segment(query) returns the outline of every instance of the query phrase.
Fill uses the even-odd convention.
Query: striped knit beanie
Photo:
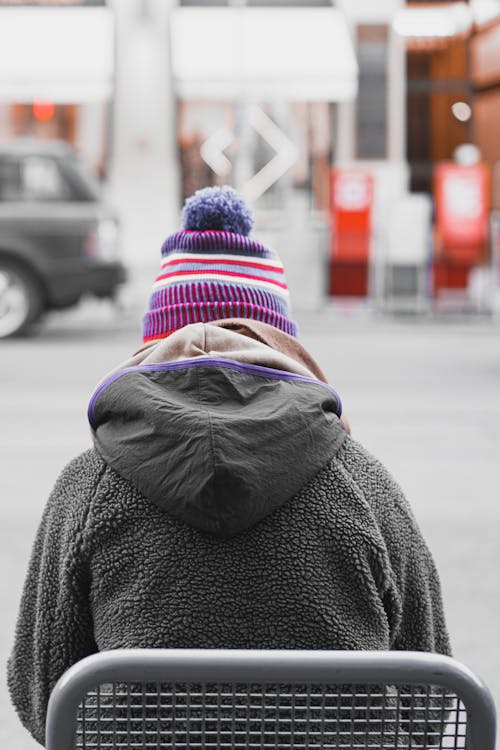
[[[231,318],[248,318],[270,324],[292,336],[297,336],[296,324],[290,319],[289,295],[282,264],[276,252],[248,237],[253,225],[252,215],[242,199],[232,188],[225,186],[201,189],[187,200],[183,211],[183,230],[168,237],[161,248],[162,260],[160,273],[156,279],[149,301],[149,308],[143,319],[143,340],[148,341],[165,337],[188,324]]]

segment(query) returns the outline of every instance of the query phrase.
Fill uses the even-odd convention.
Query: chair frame
[[[467,733],[466,746],[468,750],[495,750],[496,722],[495,705],[488,687],[465,666],[454,659],[442,655],[418,652],[372,651],[187,649],[117,649],[92,655],[75,664],[62,675],[51,694],[48,706],[46,733],[46,750],[74,750],[78,708],[87,691],[100,684],[117,682],[272,683],[350,684],[377,683],[400,685],[432,684],[453,691],[463,703],[467,712]]]

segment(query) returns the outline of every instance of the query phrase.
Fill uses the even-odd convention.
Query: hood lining
[[[303,382],[319,386],[327,390],[335,397],[337,405],[335,412],[339,419],[342,413],[342,403],[339,395],[330,385],[321,381],[298,374],[254,364],[244,363],[227,358],[202,356],[194,358],[171,362],[154,363],[131,366],[113,373],[100,384],[91,398],[88,409],[88,420],[93,430],[97,429],[94,417],[94,411],[98,400],[106,388],[123,376],[131,373],[142,372],[167,372],[173,370],[178,370],[203,367],[222,367],[247,374],[259,377],[285,381]]]

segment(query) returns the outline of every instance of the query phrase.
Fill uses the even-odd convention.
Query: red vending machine
[[[372,224],[373,178],[371,174],[360,169],[348,168],[335,168],[332,173],[332,207],[331,211],[332,229],[329,286],[330,294],[336,296],[351,296],[366,297],[368,293],[370,252]]]
[[[433,286],[435,295],[443,288],[466,289],[470,270],[485,260],[489,230],[489,198],[490,176],[486,165],[479,163],[467,166],[444,162],[437,166],[434,179],[435,215],[435,236],[433,266]]]

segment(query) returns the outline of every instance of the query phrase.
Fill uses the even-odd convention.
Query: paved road
[[[500,705],[500,655],[497,643],[500,626],[500,548],[498,530],[500,519],[500,324],[489,321],[431,322],[377,320],[331,313],[321,317],[312,315],[302,321],[302,340],[318,358],[341,396],[355,436],[386,463],[406,491],[440,569],[448,621],[456,656],[479,672],[489,683]],[[54,318],[38,338],[0,343],[0,396],[2,469],[0,479],[2,543],[0,549],[2,615],[0,625],[1,659],[5,660],[11,643],[20,590],[32,540],[41,511],[54,480],[64,463],[90,444],[85,407],[94,384],[136,346],[139,334],[136,318],[115,315],[103,305]],[[0,689],[0,747],[12,750],[32,750],[36,746],[20,726],[9,703],[3,680]]]

